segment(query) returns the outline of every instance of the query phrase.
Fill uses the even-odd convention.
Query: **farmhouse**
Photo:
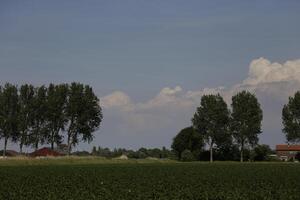
[[[280,145],[276,145],[276,151],[277,155],[281,160],[286,161],[290,160],[291,159],[295,159],[296,154],[299,152],[300,152],[300,145],[292,145],[286,144],[282,144]]]

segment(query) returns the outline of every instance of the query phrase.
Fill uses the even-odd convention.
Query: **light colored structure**
[[[298,152],[300,152],[300,145],[295,145],[283,144],[279,144],[281,145],[276,145],[276,153],[278,157],[279,158],[284,161],[295,160],[295,157]]]

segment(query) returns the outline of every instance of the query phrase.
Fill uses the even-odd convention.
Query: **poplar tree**
[[[79,83],[72,83],[69,89],[68,98],[66,109],[67,122],[67,126],[66,130],[67,134],[68,154],[70,155],[72,146],[76,146],[79,142],[81,140],[89,142],[94,138],[93,134],[100,126],[103,117],[101,108],[99,104],[99,100],[93,91],[91,87],[87,85],[85,86]]]
[[[47,143],[51,144],[51,149],[54,149],[54,144],[60,144],[62,141],[63,137],[61,133],[63,131],[64,131],[67,120],[66,117],[67,95],[68,95],[68,85],[66,84],[62,84],[58,85],[50,84],[48,88],[47,96],[46,101],[47,111],[46,115],[47,127],[46,126],[48,132],[45,139]]]
[[[32,85],[25,84],[20,87],[19,98],[19,103],[18,124],[18,135],[15,141],[19,141],[20,153],[22,153],[23,147],[24,145],[28,145],[29,141],[29,137],[32,124],[33,117],[33,101],[35,93],[34,88]]]
[[[18,114],[18,91],[17,86],[7,83],[6,83],[4,87],[1,91],[0,94],[0,104],[1,108],[0,113],[0,125],[1,133],[0,137],[4,139],[4,143],[3,156],[6,156],[6,152],[7,144],[9,139],[13,140],[18,134],[18,130],[17,126],[18,118],[17,120]]]
[[[263,115],[260,105],[255,95],[247,91],[242,91],[232,97],[232,101],[231,126],[231,131],[234,138],[240,148],[240,161],[243,162],[243,154],[245,146],[249,144],[253,146],[258,143],[258,135],[262,132],[261,130]]]
[[[286,138],[288,142],[300,142],[300,91],[299,91],[295,93],[293,97],[289,97],[289,100],[287,104],[283,106],[282,115],[283,131],[285,134]]]
[[[214,146],[220,144],[228,139],[231,136],[228,134],[229,116],[229,111],[226,103],[218,93],[217,95],[206,95],[202,96],[200,105],[197,110],[192,120],[193,126],[195,130],[197,130],[198,134],[199,132],[206,143],[209,147],[210,155],[210,162],[213,162],[213,150]]]
[[[33,98],[33,102],[32,109],[33,109],[32,116],[32,126],[30,135],[29,139],[31,144],[37,151],[39,144],[44,144],[45,140],[47,136],[46,122],[47,118],[46,119],[47,114],[47,110],[46,99],[47,89],[44,85],[40,87],[36,88],[35,94]]]

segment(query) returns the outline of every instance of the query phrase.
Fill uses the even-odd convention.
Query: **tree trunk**
[[[50,140],[51,145],[51,149],[54,150],[54,135],[55,135],[53,131],[51,131],[51,137],[50,135],[51,139],[51,142]]]
[[[4,144],[3,157],[6,157],[7,141],[8,141],[7,137],[5,137]]]
[[[54,148],[54,143],[55,142],[51,141],[51,150],[55,149]]]
[[[24,153],[23,152],[23,142],[20,142],[20,146],[19,144],[20,150],[20,154]]]
[[[35,145],[35,150],[38,150],[38,142],[36,142]]]
[[[67,138],[68,148],[68,156],[70,156],[71,150],[71,140],[70,142],[71,138],[69,133],[68,136],[68,140]]]
[[[210,148],[210,161],[212,164],[213,160],[213,144],[211,141]]]
[[[240,162],[243,162],[243,155],[244,145],[242,143],[240,153]]]

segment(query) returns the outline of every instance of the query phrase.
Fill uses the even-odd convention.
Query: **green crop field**
[[[94,162],[90,165],[89,162],[81,163],[72,162],[58,164],[52,163],[30,164],[20,160],[17,164],[13,162],[6,165],[2,163],[0,166],[0,198],[5,200],[14,199],[53,199],[57,200],[74,199],[80,199],[84,200],[95,199],[104,199],[111,200],[118,199],[131,200],[138,199],[142,200],[153,199],[168,200],[191,199],[226,199],[231,200],[238,199],[245,200],[249,199],[258,200],[268,199],[272,200],[283,199],[281,200],[296,199],[300,200],[300,165],[291,163],[247,163],[243,164],[235,163],[216,163],[212,164],[206,163],[172,163],[168,162],[162,163],[155,162],[149,163],[122,162],[110,163],[101,162],[101,163]]]

